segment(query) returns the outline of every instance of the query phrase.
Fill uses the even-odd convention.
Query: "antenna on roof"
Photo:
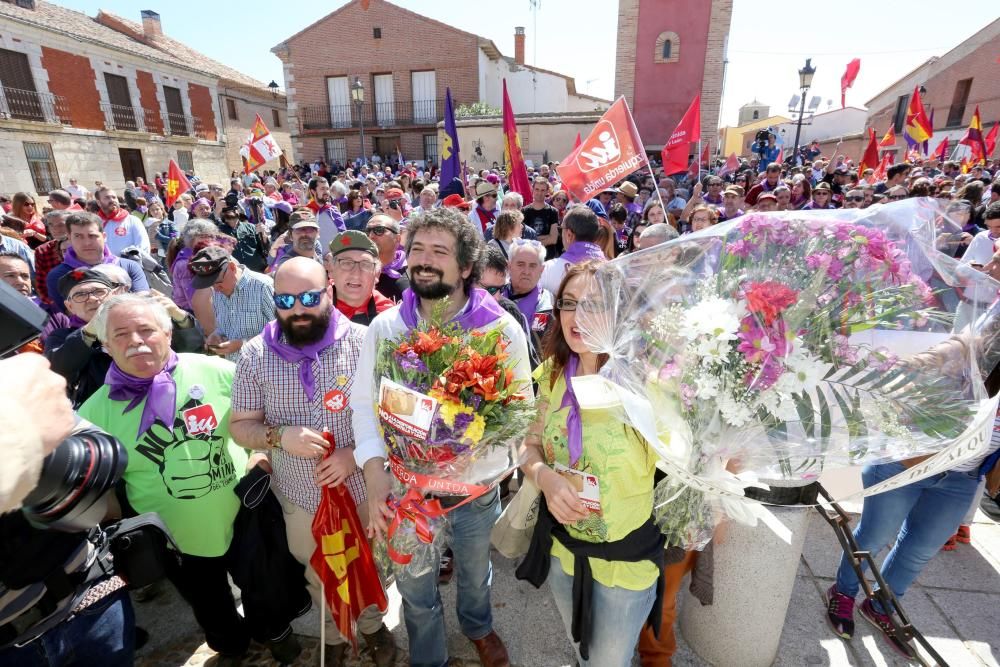
[[[533,60],[532,65],[538,67],[537,54],[537,41],[538,37],[537,20],[538,11],[540,10],[541,0],[529,0],[529,2],[533,16]]]
[[[791,98],[788,104],[788,109],[793,110],[797,108],[801,99],[799,95],[795,94]]]

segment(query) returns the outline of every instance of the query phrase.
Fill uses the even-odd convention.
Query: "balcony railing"
[[[167,122],[164,128],[164,134],[170,136],[193,136],[204,139],[207,138],[201,119],[187,114],[167,113]]]
[[[376,103],[367,102],[359,108],[355,105],[307,106],[299,108],[299,119],[303,131],[359,128],[362,120],[366,128],[388,128],[426,125],[431,126],[441,120],[443,112],[443,100],[404,100],[392,102]]]
[[[72,125],[65,97],[52,94],[0,86],[0,118],[68,125]]]

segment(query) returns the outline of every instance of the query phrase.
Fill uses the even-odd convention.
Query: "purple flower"
[[[404,355],[396,355],[400,366],[404,371],[415,372],[427,372],[428,370],[424,363],[416,353],[416,351],[410,350]]]
[[[727,244],[726,249],[728,253],[736,256],[745,258],[748,257],[754,248],[752,244],[744,238]]]

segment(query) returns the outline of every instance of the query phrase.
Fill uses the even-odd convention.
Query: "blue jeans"
[[[656,583],[641,592],[618,587],[608,587],[594,581],[592,602],[592,635],[589,642],[589,660],[580,658],[578,646],[574,645],[580,667],[627,667],[631,665],[641,631],[649,615],[656,596]],[[547,581],[552,591],[555,602],[564,623],[568,637],[572,640],[572,595],[574,578],[563,571],[561,563],[556,557],[552,557]]]
[[[70,620],[62,623],[27,645],[0,650],[0,663],[6,667],[89,667],[93,665],[112,667],[131,667],[134,663],[135,620],[133,608],[126,589],[121,589],[85,609]]]
[[[447,534],[453,553],[454,573],[457,584],[457,614],[463,634],[471,640],[477,640],[489,635],[493,628],[490,594],[492,567],[490,559],[490,533],[500,514],[501,509],[498,490],[494,490],[475,500],[447,513]],[[403,601],[403,613],[409,639],[410,664],[416,667],[441,667],[449,661],[442,603],[438,587],[438,568],[433,568],[429,573],[416,577],[397,575],[397,586]]]
[[[874,557],[894,540],[894,545],[882,565],[881,574],[895,596],[902,597],[923,568],[955,531],[966,512],[978,486],[978,471],[960,472],[947,471],[891,491],[865,498],[860,521],[853,533],[859,549],[869,551]],[[866,466],[862,472],[863,486],[868,488],[906,470],[900,462]],[[839,592],[852,597],[857,595],[860,583],[846,555],[842,558],[837,574],[836,586]]]

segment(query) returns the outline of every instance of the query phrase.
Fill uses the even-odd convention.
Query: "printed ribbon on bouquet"
[[[744,475],[735,475],[718,466],[710,477],[698,476],[675,462],[676,455],[658,434],[653,406],[646,397],[637,395],[601,376],[581,376],[572,379],[581,409],[606,409],[620,405],[631,425],[635,427],[660,456],[661,467],[678,481],[720,501],[725,511],[733,520],[754,527],[758,520],[766,524],[784,541],[790,544],[791,532],[759,501],[746,497],[742,489],[747,486],[767,487]],[[1000,398],[999,394],[991,399],[982,401],[968,427],[948,446],[918,465],[912,467],[878,484],[858,492],[834,499],[836,503],[886,492],[954,468],[983,454],[990,447],[991,433]]]
[[[404,521],[411,521],[414,525],[416,534],[421,543],[430,544],[433,540],[433,533],[430,527],[430,519],[438,518],[478,498],[491,490],[514,469],[507,470],[491,485],[480,485],[457,482],[414,472],[406,468],[402,460],[395,456],[389,456],[390,468],[397,479],[409,488],[401,500],[395,501],[390,499],[386,502],[395,512],[388,531],[388,554],[393,561],[401,565],[409,564],[412,560],[412,554],[397,552],[391,545],[391,540]],[[437,491],[449,495],[466,496],[463,501],[445,510],[437,498],[424,498],[422,489]]]

